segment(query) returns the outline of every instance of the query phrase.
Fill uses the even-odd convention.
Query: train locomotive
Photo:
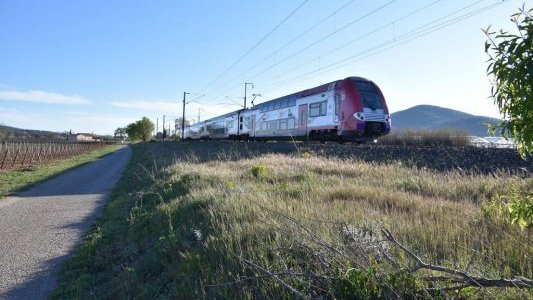
[[[391,120],[385,99],[379,87],[373,82],[367,79],[359,77],[350,77],[345,79],[332,82],[255,105],[248,109],[242,109],[196,123],[185,129],[184,138],[193,140],[200,139],[266,140],[280,140],[285,139],[327,141],[344,141],[365,142],[389,133],[391,129]]]

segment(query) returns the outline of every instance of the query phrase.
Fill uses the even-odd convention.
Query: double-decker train
[[[362,142],[374,139],[379,136],[389,133],[391,129],[391,120],[385,99],[379,87],[371,81],[360,77],[351,77],[336,81],[262,103],[247,109],[242,109],[203,121],[194,124],[185,129],[184,138],[189,139],[208,139],[267,140],[290,139],[348,141]]]

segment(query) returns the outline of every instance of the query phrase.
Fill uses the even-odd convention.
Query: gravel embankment
[[[263,153],[279,153],[290,154],[307,152],[328,157],[335,157],[345,159],[356,159],[368,162],[379,163],[396,163],[400,162],[404,165],[443,171],[455,170],[483,174],[498,172],[507,172],[514,174],[529,175],[533,170],[533,157],[528,157],[526,161],[520,157],[516,150],[512,149],[483,148],[471,147],[428,147],[406,146],[374,145],[376,144],[361,145],[330,143],[323,144],[315,143],[267,142],[245,143],[223,141],[189,142],[185,148],[200,160],[212,159],[224,155],[237,155],[241,157],[254,156]]]

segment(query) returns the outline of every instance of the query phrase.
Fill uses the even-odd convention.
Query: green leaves
[[[142,119],[134,123],[129,124],[126,128],[126,131],[131,141],[140,140],[147,141],[152,137],[152,133],[155,127],[152,121],[150,121],[147,117],[143,117]]]
[[[489,218],[493,217],[500,218],[511,224],[518,225],[523,231],[527,228],[533,228],[533,193],[522,191],[514,185],[506,195],[497,197],[493,200],[487,201],[482,204],[482,211],[485,217]]]
[[[512,15],[511,20],[516,26],[518,32],[514,34],[501,30],[497,32],[490,32],[490,26],[483,30],[489,39],[485,43],[485,52],[489,55],[487,71],[487,75],[493,77],[491,95],[504,119],[497,127],[502,130],[504,137],[514,139],[518,146],[518,151],[524,159],[528,153],[533,153],[533,36],[533,9],[526,11],[524,5],[518,13]]]

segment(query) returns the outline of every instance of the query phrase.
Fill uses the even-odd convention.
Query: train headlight
[[[385,117],[385,121],[388,122],[390,122],[391,118],[390,115],[386,115]]]
[[[353,114],[354,118],[356,118],[358,120],[364,121],[365,118],[363,114],[359,112]]]

